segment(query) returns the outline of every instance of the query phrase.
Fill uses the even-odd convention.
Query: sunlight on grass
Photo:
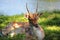
[[[3,26],[7,26],[4,24],[0,24],[0,26],[5,27]]]
[[[56,31],[60,31],[60,27],[54,26],[47,26],[46,28],[47,30]]]
[[[60,14],[56,14],[57,17],[60,18]]]
[[[51,14],[53,15],[50,15],[46,18],[51,19],[49,18],[53,19],[55,16],[55,14]]]
[[[53,15],[50,15],[46,18],[42,17],[44,18],[39,18],[38,22],[43,22],[54,18],[55,17],[54,13]]]
[[[38,22],[44,22],[46,19],[47,18],[39,18]]]

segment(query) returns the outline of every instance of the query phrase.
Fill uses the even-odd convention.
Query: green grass
[[[40,26],[41,25],[44,30],[45,34],[45,36],[44,40],[60,40],[60,13],[58,12],[54,12],[56,11],[52,12],[43,12],[43,15],[39,18],[38,22]],[[0,29],[2,29],[6,27],[6,24],[7,26],[9,22],[14,22],[12,21],[21,22],[27,22],[28,21],[25,17],[24,19],[24,15],[16,15],[12,16],[0,16]],[[21,34],[22,35],[17,35],[12,38],[10,37],[0,37],[0,40],[24,40],[25,36]]]
[[[24,40],[25,39],[25,35],[23,34],[17,34],[19,35],[15,35],[14,37],[7,36],[3,37],[0,37],[0,40]]]

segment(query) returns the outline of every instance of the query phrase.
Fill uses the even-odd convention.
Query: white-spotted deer
[[[38,5],[37,4],[36,12],[34,13],[30,13],[28,9],[27,5],[26,3],[26,8],[28,13],[24,16],[27,18],[28,18],[29,22],[12,22],[3,30],[2,31],[3,36],[4,35],[11,34],[11,36],[17,34],[21,33],[19,34],[24,33],[25,33],[27,37],[29,36],[34,37],[35,35],[38,39],[39,40],[43,40],[44,36],[45,36],[44,31],[41,26],[39,26],[37,22],[38,19],[42,14],[43,13],[39,14],[37,12]],[[27,40],[28,40],[28,39],[27,38]],[[30,38],[30,40],[31,40],[31,39]]]

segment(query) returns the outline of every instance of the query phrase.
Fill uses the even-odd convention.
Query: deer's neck
[[[33,22],[29,21],[30,26],[33,27],[33,26],[37,28],[39,27],[37,23],[35,25]]]

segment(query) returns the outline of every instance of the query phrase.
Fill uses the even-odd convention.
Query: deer
[[[37,2],[36,12],[34,13],[30,13],[30,12],[28,8],[26,3],[26,8],[28,13],[26,14],[26,18],[28,18],[30,26],[31,32],[33,31],[33,36],[35,34],[36,37],[37,35],[38,40],[43,40],[45,36],[44,30],[43,29],[37,22],[39,18],[43,13],[38,14],[37,9],[38,11],[38,4]]]
[[[37,38],[37,40],[43,40],[45,36],[45,34],[43,28],[40,26],[39,25],[37,22],[39,18],[42,14],[43,13],[38,14],[37,12],[38,8],[38,3],[37,5],[36,12],[34,13],[30,13],[29,9],[28,11],[27,2],[26,4],[26,8],[28,13],[26,14],[25,15],[25,16],[28,20],[30,22],[13,22],[9,23],[9,26],[8,24],[6,28],[2,30],[2,35],[6,35],[11,34],[11,37],[13,35],[14,37],[15,34],[22,33],[20,34],[25,33],[28,39],[28,37],[29,37],[33,37],[32,38],[36,36]],[[26,40],[28,40],[27,38]],[[20,31],[17,31],[18,30]],[[31,39],[30,38],[30,40],[31,40]]]

